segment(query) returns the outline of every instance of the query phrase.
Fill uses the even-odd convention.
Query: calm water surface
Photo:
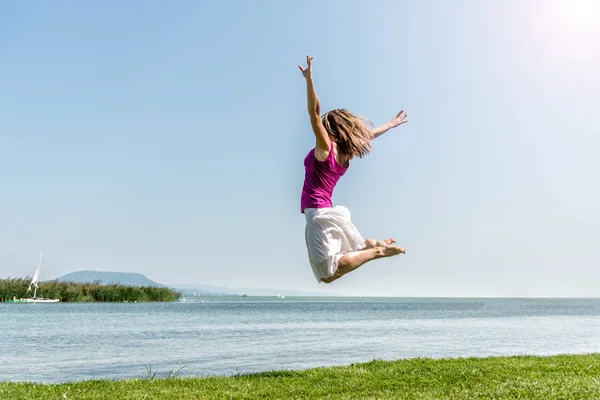
[[[279,369],[301,369],[319,366],[341,365],[378,359],[393,359],[417,357],[453,357],[530,354],[541,355],[600,352],[600,299],[558,300],[474,299],[254,298],[204,298],[204,303],[34,304],[0,304],[0,380],[45,382],[50,383],[95,378],[115,378],[146,377],[149,369],[161,376],[180,369],[178,375],[225,375]]]

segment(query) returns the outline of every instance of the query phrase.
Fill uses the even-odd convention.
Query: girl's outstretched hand
[[[407,113],[402,110],[390,121],[390,125],[393,129],[394,128],[398,126],[407,122]]]
[[[372,139],[374,139],[380,136],[391,129],[399,126],[407,122],[407,113],[401,110],[398,114],[387,123],[380,126],[376,128],[371,131]]]
[[[300,65],[298,66],[302,73],[305,79],[309,79],[312,78],[312,63],[313,57],[307,55],[307,67],[306,69],[304,68]]]

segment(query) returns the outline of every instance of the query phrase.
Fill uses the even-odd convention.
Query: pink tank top
[[[304,159],[305,173],[305,178],[301,198],[301,212],[303,213],[305,208],[319,208],[332,207],[332,194],[335,187],[340,178],[344,175],[348,168],[340,165],[337,161],[334,152],[333,143],[329,155],[324,161],[317,160],[313,148]]]

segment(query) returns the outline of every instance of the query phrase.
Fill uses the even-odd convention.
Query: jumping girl
[[[305,236],[309,259],[314,275],[319,282],[330,283],[370,261],[376,259],[406,253],[404,247],[392,246],[396,241],[392,238],[381,241],[363,238],[352,222],[350,211],[345,207],[332,205],[331,197],[338,180],[343,176],[349,167],[349,161],[355,157],[361,158],[372,150],[371,141],[389,130],[407,122],[407,115],[403,110],[388,123],[370,130],[366,125],[372,125],[368,120],[343,109],[331,110],[320,117],[320,104],[314,86],[312,76],[312,56],[307,56],[307,68],[298,65],[307,83],[307,95],[308,111],[316,142],[315,148],[310,151],[304,160],[305,176],[301,199],[301,212],[305,214],[306,222]]]

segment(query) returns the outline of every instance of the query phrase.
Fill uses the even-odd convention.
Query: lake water
[[[96,378],[117,379],[148,376],[148,369],[159,376],[179,370],[178,375],[226,375],[280,369],[302,369],[320,366],[343,365],[375,359],[387,360],[417,357],[453,357],[530,354],[537,355],[600,352],[600,299],[520,299],[285,298],[234,298],[204,298],[204,303],[34,304],[0,304],[0,380],[45,382],[50,383]]]

